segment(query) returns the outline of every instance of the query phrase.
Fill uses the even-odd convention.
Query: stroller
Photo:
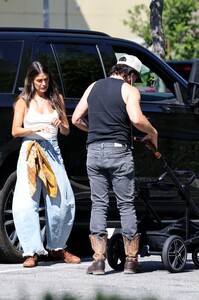
[[[164,266],[170,273],[175,273],[183,271],[187,260],[187,253],[191,253],[193,262],[196,267],[199,268],[199,226],[197,223],[190,220],[189,212],[190,208],[198,218],[199,216],[198,208],[191,199],[189,191],[189,186],[196,178],[195,173],[191,171],[181,170],[172,171],[159,151],[155,148],[153,144],[148,141],[144,141],[147,148],[151,150],[157,159],[161,161],[166,172],[161,175],[156,181],[144,182],[137,182],[138,188],[138,199],[142,201],[146,208],[146,215],[138,224],[138,231],[141,235],[139,249],[139,254],[141,257],[153,255],[160,255]],[[177,221],[165,226],[154,209],[153,208],[148,201],[148,197],[146,192],[149,192],[149,187],[157,185],[167,177],[171,180],[169,184],[176,187],[181,198],[184,202],[185,206],[185,216]],[[125,254],[122,234],[120,233],[113,234],[108,243],[107,258],[109,265],[115,270],[120,271],[124,269],[125,258]],[[141,141],[140,137],[133,140]],[[183,182],[179,178],[183,178]]]

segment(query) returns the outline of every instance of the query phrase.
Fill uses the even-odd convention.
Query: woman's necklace
[[[48,101],[48,98],[46,97],[42,97],[38,96],[35,98],[34,99],[38,105],[40,102],[41,104],[45,102],[46,101]]]

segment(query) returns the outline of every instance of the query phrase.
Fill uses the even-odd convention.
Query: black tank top
[[[88,135],[87,144],[95,142],[100,142],[104,141],[111,142],[117,142],[121,143],[130,144],[131,142],[131,130],[130,121],[126,109],[126,105],[122,97],[121,90],[124,81],[119,79],[110,78],[106,78],[97,81],[93,87],[88,97],[88,108],[89,130]]]

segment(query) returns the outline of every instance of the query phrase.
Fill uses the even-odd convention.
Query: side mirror
[[[189,77],[189,78],[188,82],[190,95],[191,103],[194,106],[199,106],[199,59],[195,59],[193,63]]]

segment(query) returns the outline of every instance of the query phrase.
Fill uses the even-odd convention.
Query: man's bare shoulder
[[[87,99],[92,89],[96,82],[97,81],[94,82],[88,86],[83,95],[81,99],[82,100],[86,100],[87,102]]]
[[[129,99],[138,100],[140,101],[140,95],[139,91],[136,87],[129,85],[131,84],[125,83],[122,86],[122,96],[125,102],[126,103]]]
[[[130,93],[135,92],[135,93],[139,93],[139,90],[134,86],[130,85],[130,84],[125,82],[122,87],[123,88]]]

